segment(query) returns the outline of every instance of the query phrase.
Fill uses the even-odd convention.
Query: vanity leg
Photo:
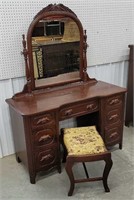
[[[21,160],[17,154],[14,156],[16,156],[16,160],[19,164],[21,161]]]
[[[60,163],[57,167],[58,173],[61,173],[61,165]]]
[[[30,175],[30,182],[31,184],[35,184],[35,181],[36,175]]]
[[[122,149],[122,143],[119,143],[119,149]]]

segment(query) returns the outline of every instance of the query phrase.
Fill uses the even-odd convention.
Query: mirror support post
[[[27,60],[28,58],[28,51],[26,47],[26,43],[25,36],[23,33],[22,38],[23,38],[22,42],[23,46],[23,50],[22,54],[24,55],[25,65],[26,76],[27,82],[27,89],[28,93],[31,93],[32,92],[31,85],[31,81],[29,69]]]
[[[84,64],[83,69],[84,77],[84,81],[85,83],[88,79],[87,70],[87,60],[86,56],[87,48],[87,39],[86,30],[84,30],[84,37],[83,35],[84,38],[83,43],[84,43],[83,47],[84,45],[83,52],[83,56]]]

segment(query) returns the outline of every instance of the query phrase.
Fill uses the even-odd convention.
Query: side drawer
[[[110,111],[107,111],[107,114],[103,117],[105,117],[105,124],[108,125],[119,122],[121,122],[122,118],[121,113],[121,109],[114,109]]]
[[[48,124],[54,121],[54,113],[45,113],[47,114],[38,115],[31,118],[31,121],[32,129],[34,129],[40,126]]]
[[[114,107],[112,106],[116,107],[116,106],[120,107],[123,103],[124,101],[124,97],[123,99],[124,95],[113,95],[115,96],[108,97],[106,100],[106,108],[110,108],[110,109]]]
[[[109,126],[105,127],[105,135],[104,136],[105,144],[109,146],[116,144],[121,141],[122,137],[122,128],[120,124],[113,127],[111,127]]]
[[[99,109],[99,105],[98,100],[94,100],[87,102],[83,103],[79,103],[75,105],[69,106],[65,106],[65,108],[62,108],[60,111],[60,120],[66,119],[71,117],[75,117],[76,116],[85,114],[94,112],[98,110]]]
[[[56,147],[54,148],[53,146],[53,148],[45,150],[46,151],[41,151],[36,153],[35,157],[35,161],[36,169],[38,170],[42,169],[44,170],[48,170],[56,164],[57,158],[57,152]]]
[[[43,146],[47,147],[49,145],[54,144],[52,143],[56,142],[56,130],[55,126],[51,126],[50,128],[49,126],[43,129],[39,130],[38,130],[35,132],[33,132],[34,143],[34,147],[36,148],[41,147],[45,147]]]

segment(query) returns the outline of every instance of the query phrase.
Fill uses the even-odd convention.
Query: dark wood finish
[[[98,181],[102,180],[103,181],[103,185],[105,190],[105,192],[110,192],[107,181],[109,173],[111,169],[113,163],[111,159],[111,154],[110,152],[106,152],[106,153],[95,155],[79,156],[67,156],[67,158],[65,168],[69,178],[70,182],[70,188],[68,194],[68,196],[72,196],[74,189],[75,183],[79,183],[88,182]],[[99,160],[104,160],[105,162],[105,167],[103,172],[103,176],[101,177],[89,178],[79,179],[75,179],[73,173],[73,169],[72,171],[73,166],[75,163],[84,162],[101,161]]]
[[[134,87],[133,89],[134,85],[133,87],[134,81],[133,83],[134,73],[134,45],[129,45],[130,50],[129,61],[128,77],[127,90],[126,106],[125,124],[127,126],[129,126],[130,122],[131,124],[132,122],[134,127],[133,114],[133,103]]]
[[[61,89],[45,93],[41,91],[36,94],[32,96],[25,96],[17,100],[11,99],[5,100],[10,106],[13,130],[15,140],[16,152],[18,156],[22,162],[28,161],[28,167],[30,175],[30,179],[33,184],[35,181],[36,172],[49,170],[53,168],[57,168],[60,173],[60,156],[59,133],[59,121],[66,119],[83,115],[89,113],[99,113],[99,117],[97,125],[107,147],[117,144],[122,148],[123,128],[124,100],[126,90],[123,88],[99,81],[99,82],[93,84],[87,83],[82,83],[81,85]],[[25,147],[23,152],[25,152],[25,159],[22,155],[21,145],[17,145],[23,141]],[[18,124],[21,118],[21,125]],[[14,114],[12,117],[12,112]],[[23,137],[23,140],[20,139]]]
[[[112,167],[113,163],[111,157],[111,152],[107,151],[103,153],[94,154],[84,155],[69,155],[67,154],[67,150],[64,141],[64,129],[61,129],[61,143],[63,147],[63,161],[66,162],[65,167],[67,173],[70,181],[70,188],[68,194],[68,196],[72,196],[74,190],[75,184],[75,183],[79,183],[88,182],[98,181],[102,180],[103,181],[103,185],[105,190],[105,192],[110,192],[107,181],[109,173]],[[103,176],[101,177],[90,178],[88,174],[88,173],[85,162],[86,163],[87,162],[97,161],[101,161],[99,160],[104,160],[105,162],[105,168],[104,166]],[[73,171],[72,167],[73,169],[74,164],[79,163],[81,162],[83,165],[86,176],[86,178],[76,179],[75,179]]]
[[[22,92],[16,94],[10,99],[5,100],[9,105],[11,116],[11,121],[13,129],[14,141],[17,162],[22,161],[28,169],[31,183],[35,183],[36,174],[41,171],[49,171],[55,168],[61,173],[61,162],[59,136],[59,122],[62,120],[74,117],[88,116],[90,121],[90,114],[96,122],[94,122],[106,145],[110,146],[118,144],[120,148],[122,148],[124,113],[124,100],[126,89],[117,86],[92,79],[89,78],[86,71],[87,67],[86,58],[86,50],[87,46],[86,41],[86,33],[84,33],[82,26],[75,14],[66,7],[62,5],[50,5],[37,14],[29,28],[27,37],[28,51],[26,48],[26,43],[23,35],[23,44],[24,48],[23,52],[25,59],[27,83]],[[35,87],[35,83],[33,73],[32,48],[31,41],[31,37],[33,29],[40,19],[45,18],[53,18],[58,17],[69,17],[77,23],[80,31],[80,72],[74,75],[69,73],[59,76],[58,80],[52,81],[53,77],[43,80],[45,83],[44,85],[38,84],[39,87]]]

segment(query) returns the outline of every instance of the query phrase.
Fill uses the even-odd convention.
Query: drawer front
[[[39,126],[45,125],[53,122],[54,120],[54,113],[47,113],[49,114],[40,115],[33,117],[32,118],[32,127],[33,129],[38,127]]]
[[[56,140],[56,132],[55,134],[56,130],[55,127],[49,127],[42,130],[39,130],[34,133],[34,142],[35,148],[38,147],[43,147],[44,145],[46,146],[51,144],[55,142]]]
[[[122,138],[123,128],[122,130],[123,125],[124,107],[124,93],[122,94],[117,94],[107,97],[103,99],[102,100],[101,108],[102,120],[102,128],[104,130],[103,135],[104,141],[107,146],[111,146],[117,144],[121,144],[122,142]]]
[[[107,113],[105,116],[105,124],[107,125],[110,124],[108,125],[115,123],[120,122],[122,118],[121,114],[121,110],[119,109],[115,109],[113,110],[112,110],[108,112]]]
[[[114,106],[121,106],[122,105],[124,100],[123,99],[123,95],[117,95],[107,98],[106,102],[106,106],[108,109],[108,107],[112,108]]]
[[[40,152],[36,153],[36,158],[35,158],[36,160],[35,161],[36,169],[40,169],[42,168],[47,170],[50,169],[51,166],[54,166],[55,162],[56,164],[57,158],[57,152],[56,148],[52,148],[54,149],[48,149],[45,151]]]
[[[61,120],[76,116],[80,115],[94,112],[98,110],[99,109],[99,105],[97,100],[92,100],[94,101],[90,101],[85,103],[79,103],[76,105],[68,106],[67,108],[67,106],[64,108],[60,110],[60,118]]]
[[[105,128],[105,144],[108,145],[113,145],[119,142],[120,142],[120,141],[122,137],[122,133],[121,135],[122,131],[121,125],[117,125],[113,127],[109,127],[111,126]]]

